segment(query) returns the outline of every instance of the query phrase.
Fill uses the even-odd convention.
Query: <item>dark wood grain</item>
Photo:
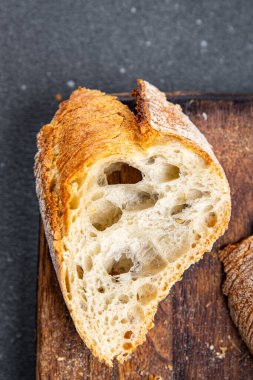
[[[227,174],[231,188],[233,206],[231,222],[228,231],[216,244],[211,254],[205,254],[204,259],[184,273],[183,280],[174,286],[169,296],[160,304],[155,320],[155,328],[148,333],[146,342],[134,353],[131,360],[122,365],[115,363],[112,370],[100,363],[90,353],[76,332],[63,300],[51,262],[42,225],[40,232],[40,254],[38,298],[37,345],[37,379],[74,379],[108,380],[118,379],[123,380],[156,379],[173,380],[196,379],[200,380],[217,379],[232,380],[253,379],[253,360],[230,319],[225,297],[221,294],[221,285],[223,277],[222,267],[216,255],[217,248],[253,233],[253,96],[247,96],[226,96],[222,98],[198,95],[169,94],[169,97],[183,106],[184,110],[207,137]],[[134,101],[126,100],[131,108]]]

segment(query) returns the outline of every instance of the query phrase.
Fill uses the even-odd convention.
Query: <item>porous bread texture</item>
[[[224,270],[226,274],[226,278],[223,284],[223,292],[228,298],[228,305],[230,310],[230,314],[244,341],[253,355],[253,305],[252,301],[253,297],[253,278],[252,274],[253,262],[253,236],[250,236],[240,242],[235,244],[230,244],[219,251],[218,255],[224,266]]]
[[[138,151],[131,157],[113,157],[94,164],[81,187],[73,183],[73,198],[75,203],[71,212],[72,221],[68,236],[63,239],[65,248],[64,255],[64,266],[69,278],[69,291],[68,296],[73,309],[85,328],[96,346],[100,347],[102,355],[110,360],[116,357],[120,360],[126,359],[132,350],[144,339],[147,329],[153,325],[153,319],[159,301],[165,297],[173,283],[180,278],[183,272],[191,263],[199,260],[204,245],[206,250],[210,251],[224,207],[224,198],[227,194],[221,191],[222,180],[210,172],[203,159],[194,153],[187,150],[179,143],[175,141],[163,146],[156,146],[148,149],[145,155]],[[144,178],[135,184],[107,184],[106,175],[108,168],[117,171],[123,163],[136,167]]]
[[[131,112],[113,98],[96,91],[79,89],[56,115],[51,124],[43,128],[39,138],[39,152],[36,159],[37,190],[46,232],[49,240],[51,253],[65,300],[80,335],[95,355],[110,366],[115,357],[122,363],[144,340],[148,329],[152,327],[158,302],[166,297],[172,285],[179,280],[187,267],[201,258],[204,252],[211,250],[213,243],[226,230],[230,215],[230,201],[229,188],[223,171],[205,139],[178,107],[164,101],[164,95],[146,82],[139,81],[137,123]],[[164,122],[171,125],[162,127],[155,115],[158,111]],[[72,155],[64,147],[68,142]],[[74,136],[71,128],[79,133]]]

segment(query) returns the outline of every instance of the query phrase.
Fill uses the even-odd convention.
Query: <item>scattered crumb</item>
[[[149,372],[141,370],[140,373],[141,376],[149,376]]]
[[[62,95],[59,93],[58,92],[55,96],[55,99],[59,102],[63,101],[62,100]]]
[[[202,25],[202,20],[200,19],[196,19],[196,25],[200,25],[198,26]]]
[[[69,88],[73,88],[75,86],[75,82],[72,80],[68,80],[66,83]]]
[[[21,88],[22,92],[23,91],[27,90],[27,86],[24,84],[22,84],[20,88]]]
[[[245,150],[248,151],[250,151],[250,148],[247,146],[245,146]]]
[[[66,359],[63,357],[57,357],[57,361],[64,361]]]
[[[206,121],[208,119],[208,115],[204,112],[202,114],[204,120]]]
[[[205,307],[208,308],[212,303],[212,301],[211,301],[207,303]]]
[[[134,14],[138,11],[137,10],[135,7],[131,7],[130,10],[131,13]]]
[[[220,352],[216,352],[216,356],[220,359],[224,359],[226,355],[227,349],[227,347],[224,347],[220,346]]]
[[[209,350],[214,350],[214,346],[212,345],[211,344],[209,348],[211,349]]]
[[[145,44],[146,44],[147,47],[150,47],[151,45],[151,41],[149,40],[147,40]]]
[[[170,364],[169,364],[165,366],[168,370],[172,371],[173,370],[173,366]]]

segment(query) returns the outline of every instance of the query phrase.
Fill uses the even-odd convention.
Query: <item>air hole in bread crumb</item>
[[[122,356],[124,357],[128,356],[128,353],[123,353]]]
[[[135,305],[133,308],[128,311],[127,315],[128,319],[131,324],[137,324],[142,322],[144,318],[144,313],[143,308],[139,305]]]
[[[217,222],[217,215],[213,212],[211,212],[206,219],[207,228],[208,227],[210,228],[214,227]]]
[[[82,298],[84,302],[87,302],[87,298],[85,294],[81,292],[80,293]]]
[[[105,293],[105,288],[102,286],[101,285],[98,289],[98,292],[101,293]]]
[[[95,232],[90,232],[90,237],[97,237],[97,234],[93,233]]]
[[[67,293],[70,293],[70,284],[68,271],[66,269],[65,276],[65,284]]]
[[[129,343],[124,343],[123,347],[125,351],[126,350],[130,350],[133,346],[132,343],[127,342]]]
[[[146,163],[149,165],[151,165],[155,163],[155,161],[156,157],[154,156],[155,157],[150,157],[147,161]]]
[[[137,300],[143,305],[146,305],[157,298],[158,292],[158,290],[156,286],[152,284],[143,284],[138,290],[137,296]]]
[[[81,280],[83,279],[83,268],[79,265],[76,266],[77,277]]]
[[[87,305],[85,301],[84,303],[81,299],[80,302],[81,303],[79,303],[82,310],[86,312],[87,310]]]
[[[187,198],[190,200],[195,200],[201,198],[203,195],[202,191],[201,191],[197,189],[190,189],[187,195]]]
[[[179,167],[178,167],[174,165],[169,164],[165,164],[164,166],[163,164],[164,169],[162,174],[160,177],[160,181],[163,182],[169,182],[178,179],[180,176],[180,171]]]
[[[176,215],[180,213],[189,206],[187,205],[189,204],[184,203],[186,204],[182,204],[174,206],[171,210],[171,214],[172,216]]]
[[[84,261],[84,265],[85,269],[87,272],[91,271],[91,270],[93,266],[93,262],[91,257],[90,256],[86,256],[85,260]]]
[[[143,191],[139,191],[134,198],[127,202],[122,205],[122,208],[128,211],[137,211],[142,210],[153,207],[156,203],[158,199],[158,194],[151,194],[147,192]]]
[[[92,203],[88,209],[88,212],[90,220],[93,226],[94,227],[99,231],[103,231],[119,221],[122,215],[122,210],[111,202],[103,199],[104,200],[98,200]]]
[[[69,206],[71,210],[77,209],[79,207],[80,199],[79,197],[74,195],[71,200]]]
[[[167,262],[159,255],[157,255],[153,249],[152,247],[149,252],[153,253],[150,255],[151,259],[148,263],[144,265],[142,269],[139,273],[141,275],[146,276],[150,276],[158,274],[160,272],[166,268],[167,264]]]
[[[119,296],[119,301],[123,304],[127,304],[129,300],[129,297],[127,295],[123,294]]]
[[[181,264],[177,264],[176,267],[177,270],[181,269]]]
[[[133,167],[126,163],[121,162],[117,162],[112,164],[108,167],[108,168],[104,170],[108,185],[123,184],[135,184],[143,180],[143,176],[141,172],[141,171],[134,167]]]
[[[95,256],[100,253],[101,248],[100,244],[96,243],[89,251],[89,253],[91,256]]]
[[[112,300],[111,298],[107,298],[105,301],[106,306],[107,305],[111,304]]]
[[[192,248],[195,248],[196,247],[196,243],[193,243],[192,246]]]
[[[91,198],[92,201],[95,201],[102,198],[104,195],[104,193],[102,192],[98,192],[94,194],[93,194]]]
[[[125,340],[126,339],[130,339],[133,333],[133,332],[129,330],[130,331],[126,331],[124,335]]]
[[[128,322],[127,319],[123,318],[120,322],[122,324],[126,324]]]
[[[134,264],[132,260],[132,259],[127,257],[126,254],[123,254],[119,260],[120,261],[114,261],[112,267],[109,269],[108,274],[112,276],[118,276],[125,273],[128,273],[133,266]]]

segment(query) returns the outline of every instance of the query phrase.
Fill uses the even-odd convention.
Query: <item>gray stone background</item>
[[[41,126],[50,120],[57,108],[55,94],[60,93],[65,99],[75,87],[81,85],[111,92],[130,91],[138,77],[145,78],[166,91],[183,90],[222,92],[253,92],[253,1],[219,0],[158,0],[128,1],[110,0],[65,0],[61,1],[47,0],[0,0],[0,200],[0,221],[1,237],[0,250],[0,379],[33,379],[35,364],[35,333],[38,230],[39,212],[34,190],[33,159],[35,152],[35,136]]]

